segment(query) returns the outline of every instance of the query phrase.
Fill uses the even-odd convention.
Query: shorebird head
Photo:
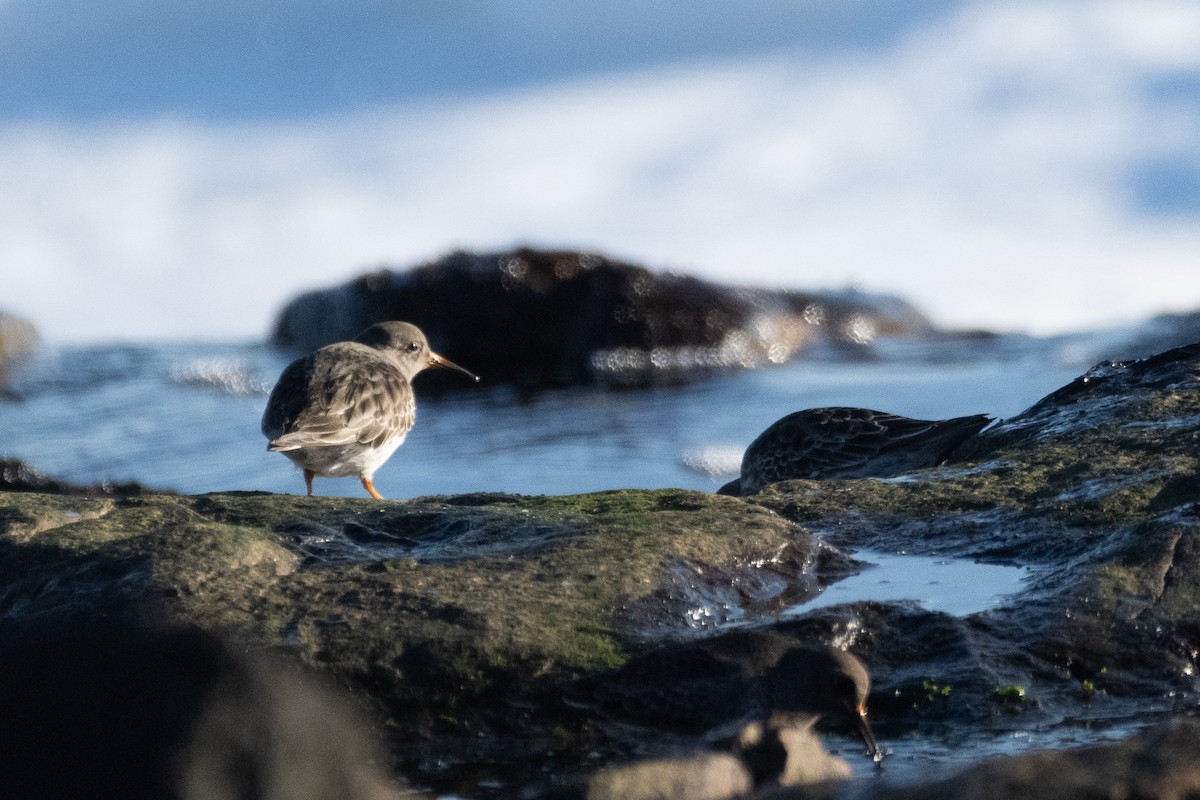
[[[784,654],[771,672],[772,702],[775,708],[786,710],[797,709],[815,712],[844,720],[849,719],[857,730],[873,760],[879,763],[883,755],[868,720],[867,701],[870,689],[870,675],[864,664],[854,655],[834,647],[822,648],[797,647]]]
[[[451,361],[431,351],[424,333],[413,324],[397,321],[387,321],[372,325],[357,336],[354,341],[387,353],[396,361],[405,375],[410,380],[425,368],[445,368],[460,371],[478,383],[479,377]]]

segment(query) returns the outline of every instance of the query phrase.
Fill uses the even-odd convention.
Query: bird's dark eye
[[[407,346],[407,350],[411,352],[416,352],[419,348],[419,343],[415,342],[410,342]]]

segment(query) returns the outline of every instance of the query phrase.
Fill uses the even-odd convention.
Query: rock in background
[[[876,336],[929,334],[933,329],[922,315],[901,299],[855,292],[805,293],[733,288],[674,273],[660,273],[590,253],[522,248],[507,252],[486,254],[454,253],[438,261],[403,272],[381,270],[336,287],[302,295],[283,308],[271,336],[273,344],[302,351],[353,337],[374,322],[393,319],[410,321],[424,330],[436,350],[481,374],[490,383],[505,383],[531,390],[596,382],[632,386],[678,381],[718,371],[786,362],[801,350],[822,343],[866,358]]]

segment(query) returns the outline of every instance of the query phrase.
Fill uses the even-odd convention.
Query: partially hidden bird
[[[836,727],[853,729],[865,743],[868,755],[877,762],[883,758],[881,749],[868,722],[867,703],[871,682],[868,670],[857,657],[839,648],[805,641],[771,631],[735,631],[716,637],[665,645],[634,657],[616,672],[597,682],[592,691],[602,713],[640,724],[674,731],[699,732],[725,727],[732,722],[767,718],[773,714],[803,712],[825,716]]]
[[[945,461],[962,442],[979,432],[993,420],[989,415],[974,415],[942,420],[920,420],[865,408],[831,407],[802,410],[782,417],[762,432],[745,451],[739,477],[719,489],[722,494],[745,495],[756,492],[768,484],[786,480],[877,477],[890,477],[916,469],[935,466]]]
[[[313,477],[358,477],[368,493],[376,499],[384,499],[373,486],[373,475],[404,441],[415,421],[415,402],[411,381],[425,368],[444,368],[460,371],[478,382],[480,377],[431,351],[423,331],[408,322],[389,321],[373,324],[351,341],[331,343],[287,365],[269,396],[260,428],[268,440],[268,450],[282,453],[302,468],[308,495],[313,496]]]

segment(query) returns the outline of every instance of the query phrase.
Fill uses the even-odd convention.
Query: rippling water
[[[944,343],[893,342],[884,346],[877,361],[804,360],[675,387],[636,391],[584,388],[523,398],[501,385],[436,396],[422,395],[419,377],[417,425],[402,448],[376,475],[376,486],[390,498],[492,491],[532,494],[559,494],[627,487],[681,487],[712,491],[736,471],[742,449],[771,422],[793,410],[824,405],[857,405],[931,419],[980,412],[1009,417],[1077,376],[1102,357],[1118,357],[1099,336],[1048,340],[1013,338],[961,344],[950,352]],[[75,482],[132,481],[187,493],[250,490],[301,493],[304,487],[300,471],[282,456],[267,452],[258,427],[266,396],[289,356],[259,345],[186,343],[45,347],[13,377],[12,390],[21,400],[0,404],[0,456],[17,457],[51,476]],[[990,731],[925,732],[883,742],[892,754],[879,775],[861,754],[861,745],[850,738],[830,737],[826,745],[849,760],[859,777],[899,781],[928,776],[931,763],[948,770],[987,755],[1078,744],[1126,734],[1141,722],[1145,707],[1117,701],[1090,704],[1088,719],[1047,721],[1044,734],[1000,718]],[[879,553],[858,554],[873,566],[787,613],[800,614],[821,605],[865,599],[908,599],[930,608],[961,616],[989,608],[1020,590],[1025,570],[959,561]],[[322,479],[316,485],[319,494],[365,496],[355,479]],[[466,364],[485,377],[487,364]]]
[[[1079,342],[1014,338],[955,352],[920,342],[893,343],[879,362],[802,361],[705,380],[685,386],[633,391],[588,388],[551,392],[525,400],[503,386],[486,387],[487,364],[465,365],[484,376],[483,388],[436,396],[423,395],[417,378],[418,420],[406,443],[377,474],[375,484],[387,498],[486,491],[532,494],[562,494],[617,488],[681,487],[713,491],[736,469],[742,449],[773,420],[798,409],[826,405],[856,405],[927,418],[982,413],[1011,416],[1086,369],[1097,358]],[[257,344],[178,343],[46,346],[14,376],[12,388],[21,401],[0,404],[0,455],[19,458],[53,477],[81,483],[130,480],[187,493],[245,490],[301,493],[304,487],[299,470],[281,455],[267,452],[258,426],[268,390],[290,357]],[[317,479],[318,494],[363,496],[355,479]]]

